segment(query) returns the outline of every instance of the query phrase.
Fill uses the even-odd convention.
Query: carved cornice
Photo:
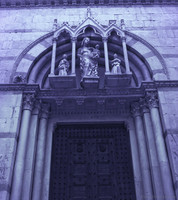
[[[33,108],[35,97],[35,95],[30,93],[26,93],[25,95],[24,93],[23,100],[23,110],[32,110]]]
[[[141,111],[139,102],[135,102],[131,104],[131,112],[134,117],[139,116],[141,115]]]
[[[37,1],[31,0],[27,1],[21,0],[15,0],[11,1],[1,0],[1,4],[0,7],[4,8],[21,7],[19,8],[37,7],[52,7],[71,6],[75,7],[80,6],[97,6],[114,5],[112,6],[121,5],[161,5],[171,5],[169,4],[177,5],[178,3],[176,0],[165,0],[161,2],[162,1],[156,1],[147,0],[146,2],[138,1],[131,0],[126,2],[124,1],[117,1],[109,0],[107,3],[103,1],[99,1],[99,3],[95,3],[94,1],[79,1],[79,2],[72,0],[72,2],[68,0],[62,1]]]
[[[151,92],[146,92],[146,100],[148,104],[149,108],[158,108],[159,107],[158,102],[159,102],[158,99],[158,95],[156,91],[149,91]]]

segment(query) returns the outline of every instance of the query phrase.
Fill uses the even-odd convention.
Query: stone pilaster
[[[23,179],[22,198],[22,200],[30,200],[31,198],[32,188],[33,180],[33,176],[35,160],[35,156],[37,139],[37,134],[39,118],[40,106],[40,102],[37,100],[35,103],[34,108],[32,112],[30,127],[29,132],[28,140],[26,157],[25,162],[25,169]]]
[[[43,176],[44,168],[45,150],[46,138],[47,128],[48,116],[49,108],[49,104],[45,104],[45,102],[42,106],[41,114],[39,126],[38,140],[36,154],[35,167],[34,174],[33,189],[32,196],[32,200],[38,200],[42,199],[41,196],[42,190]]]
[[[144,125],[145,129],[145,133],[147,145],[148,153],[150,164],[152,179],[153,188],[154,192],[155,200],[160,200],[164,199],[164,195],[162,183],[160,180],[161,180],[161,176],[160,172],[158,159],[155,142],[154,137],[153,129],[152,125],[151,118],[148,105],[144,97],[143,99],[140,99],[140,104],[143,116]]]
[[[21,121],[21,125],[19,135],[19,137],[17,149],[15,163],[13,175],[12,189],[11,194],[10,200],[20,200],[21,198],[22,187],[23,181],[23,177],[25,165],[25,159],[27,143],[28,136],[29,130],[29,126],[31,117],[31,113],[33,106],[34,98],[34,94],[24,94],[23,99],[23,112]]]
[[[154,135],[158,157],[158,159],[160,167],[161,174],[163,186],[165,198],[165,200],[170,200],[168,199],[174,200],[175,198],[175,194],[173,189],[173,185],[171,173],[168,159],[166,149],[165,143],[163,135],[162,127],[158,107],[158,101],[157,92],[153,92],[155,91],[151,92],[147,92],[147,97],[146,95],[147,103],[148,103],[151,115],[151,119],[153,127]]]
[[[146,146],[145,135],[144,130],[142,116],[141,118],[140,106],[139,102],[136,102],[131,105],[131,110],[134,118],[136,130],[137,139],[139,152],[140,162],[142,178],[143,186],[143,195],[142,199],[149,200],[153,200],[154,198],[151,181],[151,177],[149,163],[147,150]]]

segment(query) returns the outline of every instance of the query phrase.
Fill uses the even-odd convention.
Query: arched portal
[[[55,22],[55,31],[40,38],[23,51],[14,65],[13,83],[26,85],[28,89],[24,90],[24,104],[22,118],[19,147],[28,153],[32,150],[35,158],[31,162],[31,168],[23,172],[28,163],[21,158],[25,156],[17,152],[14,174],[21,173],[22,180],[18,181],[16,174],[13,179],[12,195],[27,195],[24,191],[28,190],[28,199],[41,199],[46,200],[65,199],[134,199],[138,200],[145,199],[151,200],[162,195],[166,199],[172,199],[174,195],[168,159],[162,133],[162,127],[159,115],[159,110],[156,80],[168,80],[164,61],[158,52],[144,40],[126,31],[122,20],[121,27],[117,27],[114,22],[105,27],[101,25],[89,15],[78,27],[71,27],[66,22],[59,28]],[[23,190],[23,182],[28,181],[29,187]],[[28,137],[30,142],[25,147],[24,143]],[[31,127],[24,134],[25,127]],[[15,194],[17,187],[19,192]],[[122,138],[127,136],[127,140]]]

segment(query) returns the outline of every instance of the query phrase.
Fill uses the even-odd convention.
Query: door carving
[[[54,133],[53,143],[50,190],[50,200],[135,200],[135,192],[133,179],[131,155],[130,150],[129,135],[124,126],[112,124],[113,125],[73,125],[59,126]]]

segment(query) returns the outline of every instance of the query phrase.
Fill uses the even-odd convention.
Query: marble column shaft
[[[138,145],[136,135],[135,129],[134,122],[132,118],[130,118],[129,123],[130,121],[129,126],[130,139],[131,147],[132,158],[133,168],[134,178],[135,186],[136,196],[137,200],[142,200],[142,195],[143,197],[142,191],[143,191],[142,187],[142,183],[140,171],[141,171],[140,163],[138,151]]]
[[[104,48],[105,64],[105,73],[110,73],[109,64],[108,50],[107,39],[108,38],[103,38]]]
[[[56,54],[56,50],[57,42],[56,38],[53,38],[53,43],[52,54],[51,65],[51,69],[50,74],[53,75],[54,75],[55,70],[55,66]]]
[[[145,100],[146,99],[141,99],[140,102],[140,104],[142,108],[143,117],[145,128],[145,132],[147,144],[148,153],[150,162],[151,173],[152,177],[152,181],[154,193],[155,200],[163,200],[164,198],[163,186],[162,186],[160,170],[159,165],[158,159],[155,142],[154,137],[153,129],[152,125],[151,118],[148,106]]]
[[[72,38],[72,65],[71,74],[75,74],[76,58],[76,41],[77,39],[76,38]]]
[[[48,104],[43,104],[42,107],[41,116],[39,125],[39,129],[37,147],[36,154],[35,167],[34,174],[33,187],[32,196],[32,200],[40,200],[42,199],[41,196],[42,185],[44,165],[45,154],[45,150],[46,136],[47,130],[48,112]]]
[[[138,102],[137,102],[133,104],[132,105],[132,110],[134,118],[136,130],[138,145],[140,160],[141,171],[143,184],[143,195],[142,199],[149,200],[153,200],[154,198],[151,181],[150,167],[149,166],[148,155],[146,147],[145,135],[143,125],[143,123],[140,111],[140,107]]]
[[[169,163],[164,139],[163,134],[160,118],[158,107],[158,100],[156,92],[150,92],[148,93],[147,94],[147,101],[149,105],[151,116],[152,123],[154,132],[154,138],[155,140],[158,157],[158,159],[160,167],[161,174],[163,186],[165,198],[165,200],[174,200],[175,198],[175,194],[173,189],[173,185],[171,173]]]
[[[25,162],[25,169],[23,179],[22,198],[22,200],[31,200],[32,187],[33,181],[33,176],[35,160],[36,147],[37,139],[38,124],[39,118],[40,105],[39,101],[36,101],[35,104],[34,109],[32,113],[30,126],[28,140],[27,148],[27,152]]]
[[[122,38],[122,43],[124,58],[126,70],[126,74],[129,74],[130,72],[129,62],[128,57],[127,49],[126,44],[126,39],[124,35]]]
[[[47,132],[46,144],[45,159],[44,171],[45,173],[43,175],[43,181],[42,194],[41,198],[44,200],[48,200],[49,198],[50,181],[50,177],[51,167],[50,169],[51,163],[51,157],[52,147],[53,131],[53,121],[51,120],[47,123],[49,124]]]
[[[19,137],[17,149],[15,163],[13,174],[13,178],[11,194],[11,200],[19,200],[21,199],[21,195],[23,182],[23,178],[25,163],[25,159],[27,142],[29,130],[29,126],[31,117],[31,112],[33,105],[34,98],[34,94],[25,94],[23,98],[23,112],[21,121],[21,125],[19,135]]]

